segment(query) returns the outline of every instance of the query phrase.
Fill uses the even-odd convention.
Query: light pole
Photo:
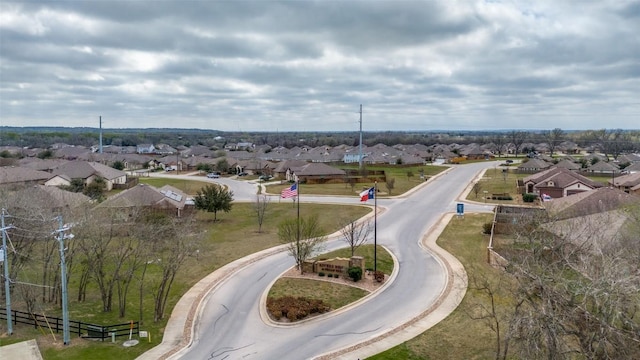
[[[59,248],[60,254],[61,279],[62,297],[63,333],[63,341],[64,345],[68,345],[70,343],[68,306],[67,291],[67,287],[66,266],[64,253],[65,249],[64,244],[64,239],[73,239],[73,234],[66,235],[65,232],[70,228],[64,226],[62,216],[58,216],[59,227],[57,231],[58,233]]]

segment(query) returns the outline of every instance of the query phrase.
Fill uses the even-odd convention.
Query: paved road
[[[197,319],[192,345],[177,354],[173,358],[196,359],[307,359],[365,341],[389,331],[413,319],[434,303],[445,287],[447,280],[443,264],[430,253],[419,246],[419,240],[443,213],[455,211],[456,198],[480,170],[493,166],[487,162],[456,167],[445,175],[436,178],[406,198],[378,199],[378,205],[387,209],[378,218],[378,243],[390,249],[397,258],[399,266],[392,283],[369,300],[356,307],[294,326],[274,326],[263,321],[259,311],[265,292],[274,281],[295,262],[285,253],[280,253],[260,260],[239,271],[207,295]],[[239,200],[252,200],[255,196],[255,190],[227,179],[216,180],[221,183],[228,182]],[[358,203],[357,198],[306,197],[302,196],[302,201],[313,201]],[[334,239],[327,244],[329,248],[343,247],[345,243]],[[466,208],[489,211],[490,207],[479,205],[471,205]]]

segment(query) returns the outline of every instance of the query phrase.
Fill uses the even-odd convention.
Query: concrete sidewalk
[[[23,342],[7,345],[0,347],[0,359],[5,360],[13,359],[28,360],[41,360],[43,359],[39,350],[36,340],[29,340]]]

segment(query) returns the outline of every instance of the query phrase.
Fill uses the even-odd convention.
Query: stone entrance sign
[[[305,261],[303,265],[303,272],[307,273],[310,272],[314,273],[337,274],[346,276],[347,272],[350,267],[360,267],[364,274],[365,268],[365,262],[363,257],[359,256],[354,256],[350,258],[338,258],[314,260]]]

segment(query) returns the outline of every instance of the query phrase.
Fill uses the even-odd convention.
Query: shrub
[[[483,233],[486,234],[491,234],[492,226],[493,225],[490,221],[489,223],[485,223],[483,226]]]
[[[267,298],[267,309],[269,313],[275,320],[279,320],[285,318],[293,322],[314,314],[324,313],[330,310],[330,307],[322,302],[321,300],[309,299],[302,297],[295,298],[290,296],[279,298]]]
[[[325,273],[323,272],[319,272],[318,275],[322,277],[326,276],[325,275]]]
[[[385,274],[381,271],[375,271],[374,274],[374,279],[378,282],[383,282],[385,278]]]
[[[351,279],[355,282],[361,280],[362,276],[362,269],[359,267],[350,267],[348,270],[348,274]]]
[[[523,193],[522,196],[523,202],[531,203],[534,202],[537,197],[537,195],[532,193]]]

